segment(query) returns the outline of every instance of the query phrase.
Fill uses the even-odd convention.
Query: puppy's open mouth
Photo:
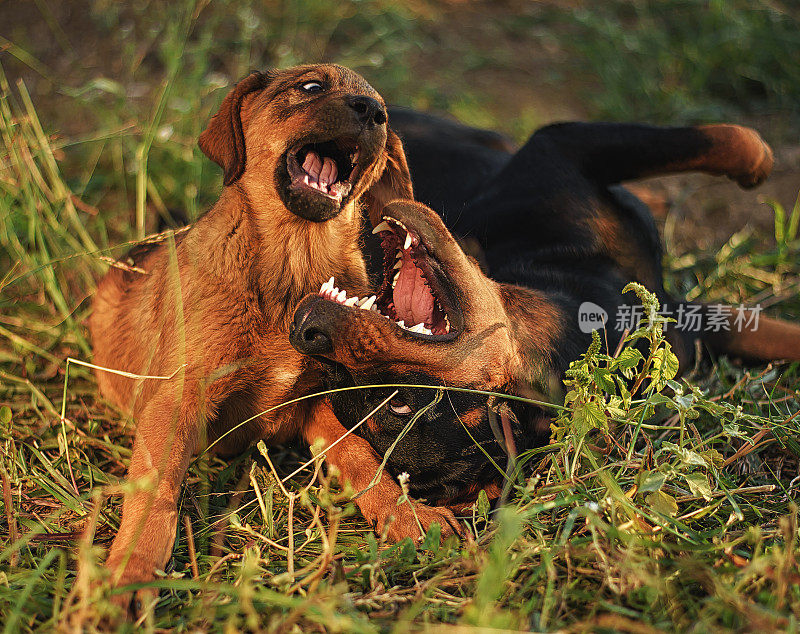
[[[341,138],[323,142],[306,144],[289,151],[286,160],[292,189],[309,192],[326,197],[340,204],[349,195],[359,175],[357,164],[360,152],[359,147],[352,139]]]
[[[461,314],[447,287],[447,279],[437,260],[415,232],[396,219],[384,215],[383,220],[372,232],[381,236],[384,253],[384,279],[378,293],[365,298],[347,297],[346,291],[336,288],[334,277],[322,286],[318,295],[353,309],[370,310],[392,321],[404,331],[420,337],[439,339],[451,339],[457,335],[461,321]]]

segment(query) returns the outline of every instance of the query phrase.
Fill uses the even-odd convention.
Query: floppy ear
[[[387,127],[386,154],[386,162],[384,170],[380,178],[363,195],[362,199],[366,204],[371,223],[375,226],[381,221],[381,213],[386,204],[397,198],[413,200],[413,192],[411,178],[401,140],[397,134]]]
[[[224,99],[219,110],[211,119],[207,127],[200,135],[198,145],[205,155],[224,169],[224,185],[229,185],[236,181],[244,172],[246,159],[245,154],[245,145],[241,117],[241,108],[244,97],[248,94],[266,87],[274,77],[274,71],[254,72],[237,83]]]

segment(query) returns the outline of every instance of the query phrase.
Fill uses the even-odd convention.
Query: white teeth
[[[423,333],[428,335],[432,335],[433,334],[431,330],[427,328],[423,328]]]
[[[403,248],[403,250],[407,250],[411,247],[412,243],[412,239],[410,233],[406,233],[406,236]]]
[[[446,333],[449,333],[451,328],[448,316],[446,314],[444,318],[445,322],[445,327]]]
[[[345,303],[343,302],[347,299],[346,293],[343,289],[342,291],[340,291],[335,300],[339,302],[340,303]]]
[[[351,297],[344,302],[344,305],[348,307],[353,307],[359,299],[358,297]]]
[[[367,300],[362,303],[359,307],[364,310],[368,310],[371,309],[374,304],[376,300],[376,296],[372,294]]]
[[[400,327],[406,329],[405,324],[403,320],[399,320],[401,321],[396,322]]]
[[[321,287],[320,290],[320,294],[325,294],[329,291],[333,289],[334,285],[334,277],[331,277],[328,282],[324,283]]]
[[[393,290],[395,288],[400,275],[400,271],[398,269],[398,271],[395,275],[392,282],[392,286]]]
[[[382,231],[391,231],[391,226],[385,221],[383,221],[372,230],[372,234],[376,234]]]
[[[393,270],[398,270],[402,268],[402,260],[398,259],[395,264],[393,268]]]
[[[411,332],[420,333],[424,333],[425,329],[424,323],[421,322],[408,329]]]

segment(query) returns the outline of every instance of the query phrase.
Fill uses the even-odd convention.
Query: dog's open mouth
[[[341,138],[323,142],[305,144],[287,153],[287,168],[291,181],[291,187],[296,190],[307,191],[326,197],[340,204],[347,197],[358,177],[357,162],[360,154],[358,145],[352,139]]]
[[[337,289],[333,277],[321,287],[318,295],[353,309],[370,310],[396,323],[399,328],[414,335],[437,339],[443,338],[450,339],[457,335],[460,322],[460,312],[446,286],[446,278],[436,259],[414,231],[408,229],[398,220],[384,215],[383,221],[372,231],[381,236],[384,253],[384,280],[377,294],[362,298],[348,297],[345,291]]]

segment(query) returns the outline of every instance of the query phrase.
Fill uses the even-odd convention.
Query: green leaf
[[[639,476],[639,481],[638,492],[643,493],[659,491],[667,479],[666,474],[658,471],[643,471]]]
[[[608,421],[603,404],[595,400],[591,400],[576,407],[573,413],[572,419],[575,433],[579,436],[584,436],[590,431],[594,429],[607,429]]]
[[[704,468],[708,466],[706,459],[700,454],[690,449],[682,448],[675,444],[667,441],[662,442],[662,449],[657,454],[664,452],[669,452],[674,454],[679,460],[681,468],[691,467],[695,466],[704,467]]]
[[[663,515],[673,517],[677,515],[678,511],[678,505],[674,497],[661,491],[656,491],[647,496],[646,501],[653,510]]]
[[[725,460],[721,453],[713,448],[708,450],[695,452],[698,454],[705,460],[709,467],[720,468],[724,466]]]
[[[438,551],[441,537],[441,525],[437,522],[433,522],[428,529],[425,536],[420,545],[420,550],[429,550],[434,552]],[[486,497],[484,490],[480,491],[484,493],[484,497]]]
[[[627,347],[621,351],[619,355],[612,363],[611,369],[620,371],[628,378],[632,378],[634,371],[644,358],[637,348]]]
[[[711,488],[707,477],[704,473],[697,472],[686,474],[682,474],[688,485],[692,494],[702,496],[707,501],[711,501]]]
[[[723,423],[722,428],[722,432],[726,435],[732,437],[736,437],[747,441],[753,444],[752,439],[746,434],[741,431],[738,424],[734,423]]]
[[[596,368],[594,372],[594,378],[595,382],[602,391],[612,394],[616,392],[616,385],[611,377],[611,373],[608,369],[600,368]]]
[[[490,508],[490,504],[485,490],[481,489],[478,496],[475,506],[476,510],[476,514],[483,519],[488,520],[488,515]]]
[[[369,554],[369,558],[373,561],[377,559],[378,550],[378,546],[377,541],[373,532],[368,530],[366,533],[366,539],[367,547]]]
[[[7,406],[2,406],[0,409],[0,423],[5,424],[9,424],[12,418],[12,414],[11,409]]]
[[[656,385],[656,390],[661,390],[665,386],[667,381],[674,378],[677,374],[679,367],[678,357],[671,351],[669,344],[665,343],[663,348],[656,349],[653,355],[653,367],[651,376]]]
[[[398,556],[400,560],[406,563],[413,563],[417,554],[416,548],[410,537],[405,537],[399,544]]]

